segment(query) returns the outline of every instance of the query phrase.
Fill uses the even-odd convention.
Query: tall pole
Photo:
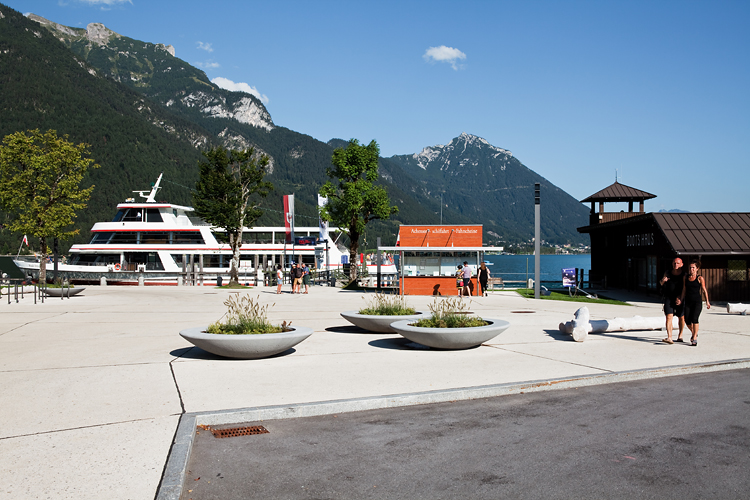
[[[376,241],[377,241],[377,277],[377,289],[380,290],[381,288],[381,252],[380,248],[381,244],[381,238],[377,237]]]
[[[534,200],[535,206],[535,271],[534,294],[535,299],[540,299],[540,183],[535,183],[535,196]]]

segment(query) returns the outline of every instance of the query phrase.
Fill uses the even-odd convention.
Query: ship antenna
[[[133,191],[134,193],[138,193],[141,197],[146,198],[147,203],[155,203],[155,197],[157,192],[160,188],[160,181],[162,180],[163,172],[161,172],[155,184],[153,184],[151,189],[148,195],[143,194],[147,191]]]

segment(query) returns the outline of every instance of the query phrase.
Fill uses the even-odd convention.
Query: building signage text
[[[643,233],[645,234],[628,235],[626,238],[626,246],[630,247],[645,246],[652,246],[654,243],[654,237],[653,233]]]

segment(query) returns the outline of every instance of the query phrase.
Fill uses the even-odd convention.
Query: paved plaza
[[[249,292],[271,306],[269,319],[313,328],[316,333],[289,352],[269,359],[245,361],[221,359],[193,347],[178,335],[179,330],[216,321],[226,312],[223,302],[233,292],[206,287],[90,287],[73,299],[49,299],[41,305],[28,296],[17,303],[0,302],[0,440],[0,498],[153,499],[158,491],[182,415],[220,415],[229,420],[238,408],[249,414],[268,408],[286,416],[326,407],[325,402],[335,401],[334,410],[418,403],[449,398],[485,397],[483,390],[518,392],[569,386],[576,383],[598,383],[750,366],[750,316],[728,315],[724,306],[703,311],[698,347],[662,344],[663,330],[593,334],[580,344],[558,332],[558,323],[571,320],[580,303],[527,300],[508,290],[473,299],[471,309],[483,317],[509,320],[511,328],[485,345],[464,351],[441,351],[415,348],[396,335],[368,334],[349,325],[338,313],[362,308],[364,293],[314,286],[308,295],[276,295],[270,287]],[[629,306],[589,304],[592,319],[662,315],[661,304],[638,296]],[[432,297],[408,297],[409,304],[425,311]]]

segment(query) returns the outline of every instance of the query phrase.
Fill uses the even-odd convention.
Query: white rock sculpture
[[[743,315],[747,315],[750,311],[750,305],[746,304],[738,303],[733,304],[728,302],[727,307],[727,312],[731,314],[734,313],[738,313]]]
[[[572,321],[559,324],[559,331],[566,334],[573,335],[573,339],[577,342],[583,342],[589,333],[602,333],[619,331],[638,330],[657,330],[665,327],[665,319],[663,316],[655,317],[646,317],[636,316],[629,318],[616,318],[609,320],[590,320],[590,314],[588,308],[584,306],[577,310]],[[673,317],[673,329],[679,328],[678,318]]]

